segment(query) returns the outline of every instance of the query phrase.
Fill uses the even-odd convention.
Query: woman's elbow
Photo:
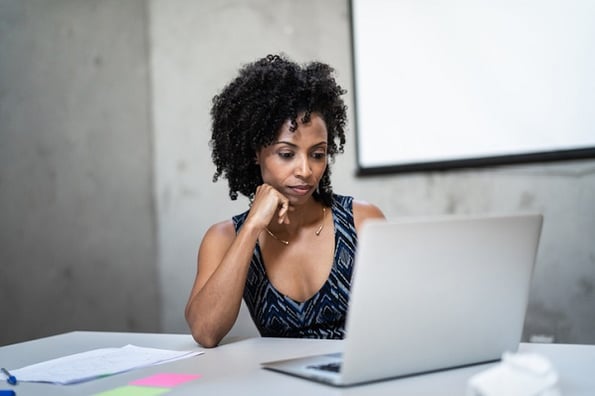
[[[197,312],[197,307],[193,307],[189,302],[185,310],[185,317],[191,331],[191,334],[194,340],[201,346],[207,348],[211,348],[216,347],[231,328],[231,326],[227,327],[223,324],[220,318],[211,318],[207,313],[206,317],[204,313]]]
[[[205,348],[212,348],[217,346],[220,342],[223,337],[218,334],[215,330],[205,328],[205,323],[201,323],[197,321],[192,321],[187,317],[187,318],[193,339],[201,346]]]
[[[219,345],[220,342],[222,338],[211,334],[204,334],[197,331],[192,331],[192,336],[195,341],[201,346],[205,348],[213,348]]]

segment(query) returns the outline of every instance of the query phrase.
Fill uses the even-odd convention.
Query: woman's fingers
[[[257,217],[264,217],[265,224],[268,224],[276,214],[277,216],[277,222],[280,224],[284,223],[289,224],[289,220],[288,213],[294,209],[289,205],[289,200],[277,190],[268,184],[263,184],[257,188],[255,197],[251,209],[254,215],[261,214]]]
[[[279,224],[286,223],[284,224],[289,224],[289,219],[288,215],[289,207],[289,202],[284,196],[284,198],[281,203],[280,206],[278,213],[278,222]]]

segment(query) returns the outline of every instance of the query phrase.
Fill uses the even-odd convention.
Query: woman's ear
[[[260,156],[258,152],[256,152],[255,155],[254,163],[258,165],[260,164]]]

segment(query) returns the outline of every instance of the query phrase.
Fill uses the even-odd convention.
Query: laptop
[[[263,368],[337,386],[346,386],[455,368],[500,360],[505,351],[516,351],[521,340],[531,280],[542,223],[541,214],[518,214],[481,216],[443,216],[435,218],[400,220],[372,220],[362,225],[356,254],[350,300],[346,322],[346,336],[338,353],[261,363]]]

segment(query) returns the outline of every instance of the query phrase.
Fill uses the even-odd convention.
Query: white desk
[[[14,389],[18,396],[39,395],[88,395],[126,385],[131,381],[158,373],[201,374],[201,378],[173,388],[167,395],[285,395],[464,395],[468,378],[474,374],[489,368],[490,364],[470,367],[346,388],[336,388],[261,369],[260,362],[327,352],[337,352],[342,341],[326,340],[255,338],[227,343],[213,349],[206,349],[205,354],[175,362],[132,371],[76,385],[60,385],[29,383],[19,383]],[[0,347],[0,366],[12,369],[58,357],[102,347],[117,347],[129,344],[148,347],[182,350],[191,350],[199,348],[189,335],[88,332],[73,332],[41,339]],[[521,344],[519,351],[540,353],[549,358],[560,375],[560,386],[563,396],[595,395],[595,345]],[[4,381],[0,389],[11,389]]]

